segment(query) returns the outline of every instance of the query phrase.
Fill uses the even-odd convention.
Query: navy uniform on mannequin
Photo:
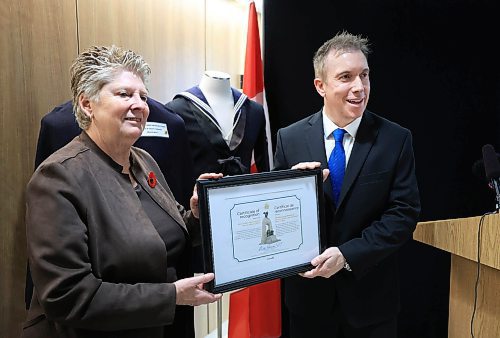
[[[369,70],[367,56],[369,51],[367,39],[344,32],[323,43],[314,56],[315,79],[314,83],[317,91],[323,98],[324,105],[321,111],[278,131],[275,158],[275,169],[310,169],[321,166],[328,177],[324,183],[327,236],[327,249],[311,261],[314,268],[302,274],[284,279],[285,302],[289,311],[290,337],[343,338],[397,338],[397,316],[399,309],[399,290],[397,254],[399,248],[411,238],[417,222],[420,206],[410,131],[367,110],[366,108],[370,92]]]
[[[211,172],[223,173],[225,175],[233,175],[250,173],[250,169],[253,150],[256,167],[259,172],[269,171],[269,163],[266,133],[266,124],[264,112],[262,105],[249,99],[246,95],[231,87],[229,74],[218,71],[206,71],[198,85],[176,95],[171,102],[166,104],[167,108],[181,116],[185,123],[188,134],[194,168],[194,177],[198,177],[198,173]],[[199,259],[194,259],[195,271],[201,271]],[[201,251],[197,252],[195,247],[195,256],[201,257]]]
[[[259,172],[269,171],[265,118],[263,108],[260,104],[248,99],[246,95],[230,86],[230,76],[226,73],[218,71],[206,71],[198,85],[176,95],[172,101],[166,104],[167,108],[181,116],[185,123],[188,134],[194,168],[194,178],[198,173],[209,172],[220,172],[225,175],[249,173],[253,150],[256,165]]]
[[[159,102],[149,97],[147,101],[150,112],[144,132],[134,145],[147,151],[157,162],[176,200],[189,210],[189,199],[192,193],[194,177],[187,135],[183,120],[168,110]],[[76,122],[71,101],[68,101],[56,107],[42,118],[36,153],[35,168],[50,155],[80,134],[81,130]],[[26,308],[29,308],[32,296],[33,286],[28,269],[25,293]]]

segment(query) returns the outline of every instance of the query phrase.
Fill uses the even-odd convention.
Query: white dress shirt
[[[343,143],[346,159],[346,168],[348,163],[350,156],[354,143],[356,136],[362,117],[358,117],[349,124],[343,128],[347,132],[344,134]],[[336,124],[329,119],[324,112],[322,112],[324,131],[324,139],[326,156],[327,162],[329,158],[331,153],[335,146],[335,141],[333,137],[333,131],[339,128]]]

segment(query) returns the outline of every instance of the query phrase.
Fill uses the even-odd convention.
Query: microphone
[[[499,211],[500,209],[500,163],[497,157],[497,155],[492,145],[491,144],[487,144],[482,147],[483,160],[486,177],[489,181],[491,187],[495,190],[496,196],[496,210]]]

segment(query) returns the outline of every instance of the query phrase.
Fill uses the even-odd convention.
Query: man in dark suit
[[[412,139],[410,131],[371,112],[366,109],[370,91],[368,59],[368,39],[342,31],[318,49],[314,57],[315,78],[314,83],[317,91],[325,101],[321,111],[278,131],[274,169],[308,169],[321,166],[324,170],[325,209],[327,228],[327,250],[312,260],[313,269],[302,274],[284,279],[285,303],[289,311],[290,337],[397,338],[397,314],[399,310],[399,293],[397,263],[397,250],[412,237],[420,210],[419,194],[415,174]]]
[[[149,152],[158,164],[176,200],[186,208],[189,208],[189,200],[193,191],[194,173],[188,138],[184,122],[181,117],[167,109],[164,105],[149,97],[147,101],[150,112],[146,126],[142,135],[134,145]],[[39,166],[48,156],[68,143],[82,132],[74,117],[72,102],[68,101],[56,107],[42,118],[35,159],[35,168]],[[26,309],[30,306],[32,291],[32,282],[28,269],[25,293]]]

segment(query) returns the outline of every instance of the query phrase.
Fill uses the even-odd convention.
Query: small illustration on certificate
[[[263,201],[235,204],[231,212],[231,225],[233,236],[234,258],[239,261],[243,261],[290,250],[297,249],[302,242],[301,205],[300,200],[295,196],[287,196]]]

